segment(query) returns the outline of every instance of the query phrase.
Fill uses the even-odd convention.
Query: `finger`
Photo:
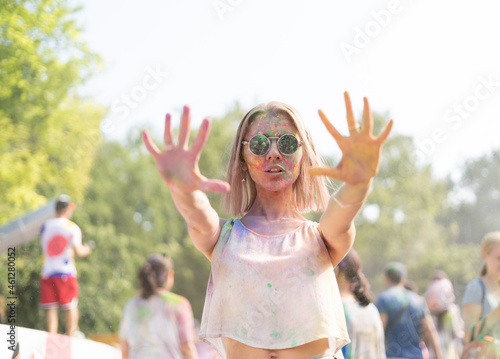
[[[202,150],[208,138],[208,135],[210,131],[211,124],[209,119],[205,118],[202,123],[199,130],[196,138],[193,143],[192,148],[191,148],[194,154],[196,159],[198,160]]]
[[[201,190],[210,192],[223,193],[228,192],[230,191],[230,187],[229,183],[226,182],[221,180],[211,179],[203,179],[199,184]]]
[[[156,156],[160,154],[160,152],[154,142],[153,142],[149,133],[146,129],[142,133],[142,138],[145,145],[148,151],[154,156]]]
[[[325,176],[338,180],[342,180],[341,177],[340,171],[336,168],[322,167],[313,167],[309,169],[309,174],[312,176]]]
[[[330,122],[326,116],[322,111],[323,110],[318,110],[318,113],[322,121],[329,132],[334,138],[339,145],[343,138],[343,137]]]
[[[364,106],[362,122],[362,133],[365,134],[370,134],[372,133],[373,125],[373,117],[369,104],[367,97],[364,97]]]
[[[348,126],[349,132],[351,135],[359,132],[359,127],[356,121],[353,113],[352,106],[349,94],[346,90],[344,93],[345,102],[346,106],[346,115]]]
[[[165,146],[168,146],[173,145],[173,137],[171,127],[171,116],[168,112],[165,117],[164,137],[164,142]]]
[[[186,148],[189,136],[190,130],[190,110],[188,106],[186,105],[183,109],[183,113],[181,119],[180,129],[179,134],[179,141],[178,146],[182,148]]]
[[[377,142],[381,144],[385,142],[385,141],[389,135],[392,129],[393,124],[393,120],[392,118],[381,133],[376,140]]]

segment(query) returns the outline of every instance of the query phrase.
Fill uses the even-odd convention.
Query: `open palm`
[[[200,127],[198,134],[190,149],[188,143],[190,131],[190,111],[188,106],[184,106],[179,133],[178,143],[174,145],[171,124],[171,115],[167,114],[165,119],[164,138],[164,150],[161,152],[152,140],[150,135],[147,131],[143,131],[143,142],[153,157],[160,173],[165,183],[171,190],[185,192],[191,192],[196,190],[200,190],[214,192],[227,192],[231,189],[228,183],[220,180],[206,178],[200,172],[198,165],[201,152],[207,140],[210,128],[210,120],[205,118]]]
[[[368,99],[364,97],[364,107],[362,121],[362,128],[360,129],[355,119],[352,108],[350,98],[348,92],[344,93],[346,106],[347,120],[350,136],[342,136],[330,122],[321,110],[318,111],[321,119],[326,127],[337,143],[342,152],[342,158],[336,168],[322,167],[313,167],[308,172],[313,175],[327,176],[345,183],[355,185],[369,182],[378,172],[380,164],[380,156],[383,143],[387,138],[392,128],[393,120],[391,119],[378,137],[374,137],[372,133],[373,127],[373,117],[369,106]]]

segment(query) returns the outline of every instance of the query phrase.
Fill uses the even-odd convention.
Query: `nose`
[[[277,141],[271,141],[270,148],[267,154],[266,155],[266,159],[269,160],[281,160],[281,156],[282,156],[278,149]]]

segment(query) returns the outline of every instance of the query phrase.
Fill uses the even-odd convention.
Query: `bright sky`
[[[342,91],[349,90],[357,115],[362,112],[362,97],[367,96],[374,111],[388,114],[395,119],[394,132],[414,136],[422,149],[421,157],[433,163],[436,175],[441,176],[451,172],[466,159],[499,147],[500,97],[500,49],[498,36],[500,32],[500,3],[496,0],[399,0],[360,0],[345,2],[326,0],[267,0],[178,0],[108,1],[86,0],[78,19],[85,29],[84,35],[92,50],[100,54],[105,61],[105,71],[87,85],[84,92],[111,108],[108,117],[101,127],[108,138],[121,138],[131,126],[151,124],[160,138],[165,112],[172,112],[177,124],[182,106],[188,103],[192,109],[193,127],[197,127],[204,116],[221,116],[237,99],[246,110],[259,103],[274,100],[289,103],[300,111],[308,123],[321,153],[339,155],[339,150],[317,116],[317,109],[321,108],[340,131],[347,134]]]

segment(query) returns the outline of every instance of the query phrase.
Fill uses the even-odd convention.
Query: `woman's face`
[[[267,154],[263,156],[257,156],[250,152],[248,144],[243,146],[243,158],[245,162],[243,169],[248,170],[251,177],[259,190],[260,187],[270,191],[279,191],[288,187],[291,187],[299,175],[302,157],[302,148],[299,146],[298,150],[291,155],[284,155],[279,152],[277,145],[277,139],[270,139],[271,145]],[[273,116],[267,115],[261,115],[253,121],[244,137],[244,141],[249,141],[254,135],[264,135],[268,137],[279,137],[284,134],[293,134],[300,141],[297,130],[291,120],[282,115]]]
[[[497,277],[500,277],[500,245],[497,245],[493,246],[490,252],[485,254],[483,254],[483,259],[486,265],[488,275],[493,275]]]

